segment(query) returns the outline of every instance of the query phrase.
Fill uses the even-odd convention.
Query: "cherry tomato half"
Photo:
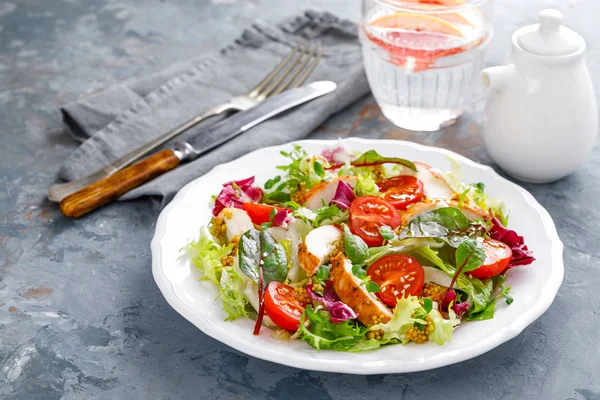
[[[414,176],[406,175],[399,176],[387,179],[379,183],[378,186],[383,195],[383,199],[389,202],[398,210],[405,210],[411,204],[422,201],[424,197],[423,183]]]
[[[301,316],[305,308],[303,304],[293,296],[293,288],[280,282],[273,281],[266,287],[264,302],[265,312],[277,326],[283,329],[291,331],[296,331],[299,325]]]
[[[379,246],[383,244],[383,238],[380,233],[380,228],[387,225],[392,229],[397,228],[400,224],[400,217],[393,205],[379,197],[375,196],[362,196],[355,199],[350,205],[349,220],[349,226],[352,233],[361,237],[368,246]]]
[[[488,238],[484,238],[483,243],[487,257],[483,265],[474,271],[469,272],[471,276],[481,279],[487,279],[501,274],[508,266],[512,257],[512,251],[509,246],[502,242]]]
[[[396,305],[397,299],[411,295],[417,296],[421,291],[424,285],[425,274],[423,268],[417,260],[410,256],[403,254],[391,254],[381,258],[371,265],[367,272],[373,282],[377,283],[381,289],[376,295],[387,305],[392,307]]]
[[[270,222],[270,215],[272,210],[281,210],[282,208],[264,204],[250,203],[246,202],[242,204],[242,209],[246,211],[254,224],[259,225],[266,222]]]

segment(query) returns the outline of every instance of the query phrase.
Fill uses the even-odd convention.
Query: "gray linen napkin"
[[[258,22],[247,29],[235,43],[214,54],[172,66],[153,75],[126,83],[86,97],[61,109],[64,122],[75,139],[85,142],[65,161],[59,172],[60,177],[66,180],[78,179],[91,173],[216,104],[226,102],[231,96],[244,93],[253,87],[302,39],[319,40],[326,48],[323,59],[307,81],[332,80],[338,84],[336,91],[263,123],[194,161],[183,165],[127,194],[121,199],[129,199],[145,195],[160,195],[167,201],[185,184],[207,172],[218,164],[233,160],[253,150],[304,138],[333,114],[369,92],[368,84],[363,70],[356,25],[324,12],[309,11],[277,24]],[[205,123],[214,123],[218,118]]]

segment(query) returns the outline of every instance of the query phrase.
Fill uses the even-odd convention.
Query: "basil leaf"
[[[266,190],[270,190],[275,184],[274,180],[270,179],[265,182],[264,187]]]
[[[466,239],[458,247],[456,251],[456,264],[458,271],[464,273],[472,271],[480,267],[484,262],[486,258],[486,253],[482,243],[472,239]]]
[[[329,265],[321,265],[317,271],[316,275],[315,275],[318,282],[323,282],[329,279],[329,277],[331,266]]]
[[[294,201],[290,201],[292,200],[284,202],[284,206],[285,205],[295,210],[302,207],[301,205]]]
[[[494,314],[496,306],[496,299],[493,299],[482,311],[475,313],[471,313],[467,315],[466,315],[464,319],[468,321],[479,320],[486,320],[494,318]]]
[[[274,208],[270,211],[269,218],[270,222],[272,223],[272,222],[274,218],[277,213],[277,209],[275,208]]]
[[[376,283],[372,281],[368,281],[366,284],[366,288],[369,293],[381,292],[380,291],[381,289],[379,285]]]
[[[426,297],[423,300],[423,308],[426,314],[429,314],[431,311],[433,307],[433,302],[430,298]]]
[[[369,250],[367,245],[359,236],[353,235],[347,225],[344,225],[344,253],[350,260],[354,264],[362,265],[369,256]]]
[[[391,228],[392,227],[387,226],[382,226],[379,231],[384,240],[391,240],[396,236]]]
[[[470,220],[464,215],[460,209],[453,207],[446,207],[423,213],[411,220],[407,227],[401,233],[399,237],[401,239],[413,237],[438,237],[442,238],[447,236],[452,231],[461,231],[467,229],[470,224]]]
[[[317,161],[315,161],[314,164],[314,170],[317,175],[318,176],[323,179],[325,174],[325,171],[321,163]]]
[[[277,190],[272,192],[265,194],[262,200],[263,202],[272,203],[284,203],[290,200],[290,194],[288,193],[283,192],[279,190]]]
[[[255,282],[260,285],[262,269],[262,282],[264,288],[272,281],[283,282],[286,278],[288,270],[286,265],[288,264],[285,250],[268,232],[252,229],[241,235],[239,243],[239,265],[242,272]]]
[[[352,267],[352,271],[353,275],[362,280],[366,278],[366,273],[362,267],[360,265],[354,264]]]
[[[316,215],[313,222],[313,226],[318,227],[320,226],[322,222],[326,220],[331,219],[340,213],[340,208],[335,205],[329,206],[325,205],[314,212]]]
[[[414,163],[408,160],[401,158],[395,158],[385,157],[380,155],[374,150],[370,150],[364,153],[350,164],[356,167],[362,167],[375,166],[387,163],[400,164],[405,166],[413,170],[413,171],[417,171],[416,167]]]

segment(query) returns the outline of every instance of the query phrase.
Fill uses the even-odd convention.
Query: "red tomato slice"
[[[246,211],[254,224],[259,225],[266,222],[270,222],[270,215],[272,210],[281,210],[282,208],[269,205],[252,203],[246,202],[242,204],[242,209]]]
[[[283,329],[291,331],[296,331],[299,325],[301,316],[305,308],[305,306],[293,296],[293,288],[282,283],[273,281],[266,287],[264,302],[265,312],[277,326]]]
[[[383,199],[389,202],[398,210],[405,210],[411,204],[422,201],[424,197],[423,183],[414,176],[406,175],[399,176],[387,179],[379,183],[378,186],[383,195]]]
[[[488,238],[484,238],[483,243],[487,257],[483,265],[474,271],[469,272],[471,276],[481,279],[487,279],[501,274],[508,266],[512,257],[512,251],[509,246],[502,242]]]
[[[379,197],[375,196],[363,196],[355,199],[350,205],[349,220],[349,226],[352,233],[361,237],[368,246],[379,246],[383,244],[383,238],[380,233],[380,228],[386,225],[393,229],[397,228],[400,224],[400,217],[393,205]]]
[[[403,254],[391,254],[381,258],[371,265],[367,272],[373,282],[377,283],[381,289],[376,295],[387,305],[392,307],[396,305],[397,299],[411,295],[416,296],[421,292],[424,285],[425,274],[423,268],[417,260],[410,256]]]

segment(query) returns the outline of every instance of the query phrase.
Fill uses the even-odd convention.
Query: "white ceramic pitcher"
[[[580,35],[562,25],[562,15],[558,10],[548,9],[539,13],[539,24],[523,27],[512,35],[512,52],[507,65],[489,68],[482,71],[482,83],[490,92],[484,118],[484,140],[488,151],[496,163],[509,174],[520,180],[537,183],[545,183],[558,180],[571,173],[583,163],[595,144],[598,128],[597,104],[591,79],[583,57],[587,46]]]

